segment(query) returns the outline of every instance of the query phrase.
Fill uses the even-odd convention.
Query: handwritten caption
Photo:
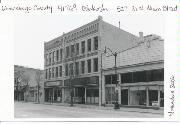
[[[175,95],[175,84],[174,86],[175,82],[175,77],[173,76],[171,76],[170,81],[170,95],[171,95],[169,99],[170,99],[170,110],[168,112],[169,116],[172,116],[174,113],[174,109]]]
[[[117,5],[113,7],[106,6],[103,4],[98,5],[94,4],[78,5],[80,4],[73,3],[75,4],[57,5],[27,5],[29,6],[21,5],[0,5],[0,12],[20,12],[27,13],[44,12],[50,13],[65,12],[101,12],[99,13],[115,12],[119,13],[126,12],[175,12],[179,10],[179,6],[177,5],[169,6],[171,5],[165,5],[157,6],[149,5],[133,6],[135,5],[129,6],[125,6]]]

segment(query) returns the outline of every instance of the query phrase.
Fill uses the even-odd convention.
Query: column
[[[76,97],[75,88],[73,88],[74,94],[73,96]],[[78,91],[78,88],[77,89]]]
[[[63,87],[61,90],[62,90],[62,103],[64,103],[65,97],[65,96],[64,93],[65,95],[64,91],[65,91]]]
[[[118,74],[119,78],[119,82],[118,91],[118,103],[121,104],[121,74]]]
[[[52,88],[53,90],[52,89],[53,93],[52,96],[53,94],[52,99],[53,97],[52,101],[54,101],[54,88]]]
[[[149,105],[149,88],[147,86],[146,91],[146,107],[150,106]]]
[[[128,87],[128,105],[130,105],[130,87]]]
[[[160,87],[158,90],[158,107],[160,107]]]
[[[102,93],[102,104],[105,104],[105,78],[106,77],[102,76],[102,82],[101,86],[102,84],[102,88],[100,92]]]
[[[86,93],[86,86],[85,89],[85,95],[84,93],[85,102],[86,104],[86,96],[87,98]]]

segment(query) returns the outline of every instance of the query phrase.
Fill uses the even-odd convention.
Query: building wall
[[[132,46],[134,46],[138,39],[138,37],[128,32],[127,32],[122,29],[112,25],[104,21],[102,21],[101,30],[101,39],[102,41],[101,46],[103,50],[105,47],[105,46],[111,49],[112,50],[117,52],[128,48]]]
[[[99,49],[95,50],[94,49],[94,41],[93,39],[96,35],[98,38],[98,43],[99,41],[99,26],[98,19],[85,25],[81,27],[67,33],[65,33],[61,36],[46,43],[45,44],[45,53],[44,51],[45,56],[44,61],[45,59],[45,70],[48,69],[48,70],[57,67],[62,66],[62,76],[60,77],[49,78],[45,79],[45,89],[46,87],[46,82],[50,82],[49,85],[52,81],[52,83],[51,87],[55,87],[54,82],[58,82],[56,81],[61,80],[63,81],[63,84],[61,86],[57,85],[56,86],[60,87],[64,86],[67,87],[62,89],[64,89],[63,92],[64,101],[67,101],[68,97],[70,96],[69,93],[68,87],[64,84],[66,80],[67,80],[71,77],[68,75],[67,77],[65,74],[65,68],[66,64],[68,64],[68,68],[71,63],[79,62],[79,75],[76,75],[76,78],[82,78],[86,77],[99,76],[99,74],[100,68],[99,70],[100,64],[99,53]],[[69,46],[77,44],[75,43],[79,43],[79,55],[74,56],[77,58],[74,60],[73,61],[73,57],[66,57],[66,47]],[[59,49],[63,49],[63,59],[61,62],[57,62],[55,61],[54,63],[48,64],[47,63],[49,56],[50,52],[51,54],[51,59],[53,55],[52,54],[53,52],[59,50]],[[96,72],[93,71],[94,66],[93,61],[94,58],[98,58],[98,71]],[[85,61],[85,72],[83,75],[81,72],[81,61]],[[87,40],[90,39],[91,39],[91,52],[88,52],[87,49]],[[82,41],[85,41],[85,52],[83,55],[81,52],[81,45]],[[88,73],[87,66],[88,68],[87,61],[89,59],[91,59],[91,73]],[[99,42],[98,45],[99,46],[100,46]],[[70,52],[71,54],[71,50],[70,48]]]

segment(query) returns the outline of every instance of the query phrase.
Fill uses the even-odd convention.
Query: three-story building
[[[102,60],[105,47],[106,45],[114,50],[121,50],[135,45],[139,37],[125,31],[118,27],[112,25],[104,21],[100,15],[97,19],[89,23],[71,31],[67,33],[63,33],[60,37],[54,39],[48,42],[45,42],[44,46],[45,72],[45,102],[70,102],[71,90],[73,90],[73,98],[75,103],[99,104],[100,106],[103,102],[103,92],[106,92],[102,88]]]

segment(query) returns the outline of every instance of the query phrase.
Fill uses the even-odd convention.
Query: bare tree
[[[22,81],[21,83],[22,79],[23,76],[25,71],[22,69],[20,70],[14,70],[14,78],[17,80],[15,82],[17,94],[17,99],[19,102],[19,92],[21,91]]]
[[[24,86],[25,92],[25,102],[29,101],[28,100],[29,94],[29,88],[30,76],[28,74],[24,73],[23,72],[22,81],[23,84],[22,85]]]
[[[39,104],[40,100],[39,101],[40,94],[39,96],[41,86],[40,83],[42,81],[43,77],[42,78],[43,72],[41,70],[37,70],[36,73],[35,79],[37,83],[37,101]]]

